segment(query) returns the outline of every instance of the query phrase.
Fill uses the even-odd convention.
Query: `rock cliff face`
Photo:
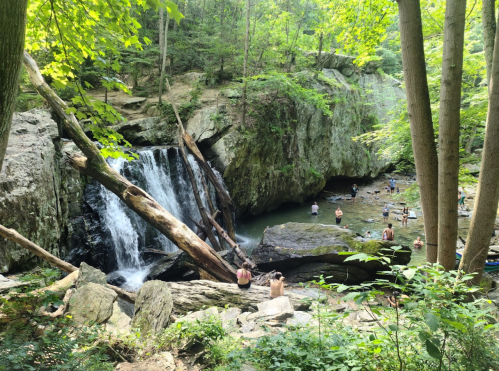
[[[289,122],[289,126],[274,129],[271,122],[265,122],[265,114],[261,116],[260,127],[271,126],[263,133],[258,128],[248,129],[231,126],[230,119],[238,116],[233,107],[227,106],[228,113],[219,110],[218,121],[209,118],[213,118],[214,107],[206,108],[188,122],[187,130],[198,142],[205,154],[222,174],[225,182],[236,205],[236,213],[240,216],[256,215],[275,209],[286,202],[303,202],[306,198],[317,194],[332,177],[373,178],[388,168],[389,163],[376,155],[376,148],[367,146],[351,138],[369,131],[377,123],[390,119],[390,112],[405,95],[399,86],[399,82],[390,77],[361,71],[352,64],[352,60],[346,57],[342,59],[331,58],[327,65],[331,67],[338,66],[348,77],[335,68],[325,68],[319,79],[314,79],[313,74],[307,71],[299,73],[301,80],[321,93],[328,94],[332,102],[333,117],[326,116],[313,105],[290,101],[280,102],[279,115]]]
[[[60,137],[57,125],[46,111],[33,110],[25,113],[15,114],[10,135],[4,164],[0,177],[0,223],[9,228],[13,228],[30,240],[57,256],[65,256],[69,250],[67,242],[73,233],[72,221],[74,217],[81,214],[81,204],[84,183],[79,173],[64,162],[62,155],[63,142]],[[30,252],[5,239],[0,239],[0,273],[36,265],[38,261]]]

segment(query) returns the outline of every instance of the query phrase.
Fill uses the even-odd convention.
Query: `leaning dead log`
[[[24,64],[29,75],[31,81],[37,90],[47,101],[52,108],[61,119],[64,128],[74,142],[85,156],[74,155],[69,157],[69,161],[72,166],[84,174],[92,177],[120,198],[129,207],[162,233],[182,250],[192,257],[197,264],[222,282],[233,282],[237,279],[234,269],[221,259],[211,247],[197,237],[195,233],[166,210],[142,189],[134,185],[109,166],[95,144],[86,136],[75,117],[72,113],[67,113],[68,107],[45,82],[35,62],[28,53],[24,52]]]
[[[66,289],[73,285],[76,279],[78,268],[69,263],[68,263],[53,255],[24,237],[13,229],[9,229],[0,224],[0,235],[24,247],[42,259],[48,262],[52,265],[70,274],[65,278],[58,282],[57,284],[62,286],[51,286],[39,290],[39,292],[43,292],[49,290],[61,289],[63,286]],[[136,294],[134,294],[112,285],[108,285],[106,286],[115,291],[119,296],[130,303],[134,303],[135,301]]]
[[[35,244],[18,233],[16,230],[7,228],[0,224],[0,235],[14,242],[27,249],[37,256],[44,260],[48,262],[52,265],[68,273],[70,273],[78,269],[78,268],[69,263],[66,262],[51,254],[39,246]]]
[[[251,269],[256,269],[257,267],[255,263],[249,259],[239,247],[239,245],[234,242],[214,219],[210,216],[208,216],[208,218],[210,222],[217,231],[219,235],[223,237],[236,254],[242,261],[247,262],[250,266]]]
[[[194,140],[188,133],[184,132],[182,136],[185,143],[200,165],[204,170],[212,184],[215,186],[215,189],[220,200],[224,221],[227,229],[227,233],[232,240],[236,241],[235,231],[232,219],[232,208],[233,204],[229,195],[199,150]]]
[[[187,157],[183,143],[182,137],[181,133],[184,131],[182,123],[177,113],[178,121],[178,128],[179,132],[178,139],[180,151],[182,157],[186,167],[193,190],[193,193],[203,222],[204,228],[204,233],[208,238],[213,248],[217,251],[221,251],[221,248],[213,233],[208,219],[208,215],[207,211],[204,206],[201,199],[194,174]],[[176,112],[176,107],[172,101],[173,108]]]

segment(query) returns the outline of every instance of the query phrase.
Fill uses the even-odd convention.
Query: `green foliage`
[[[34,108],[39,108],[44,105],[44,100],[39,94],[25,93],[21,92],[16,99],[16,103],[15,112],[23,112],[28,111]]]
[[[2,313],[8,320],[4,318],[0,330],[0,371],[35,371],[71,370],[92,371],[100,371],[113,370],[113,364],[109,362],[109,357],[105,354],[106,348],[97,342],[100,336],[99,327],[74,327],[70,316],[54,319],[40,313],[38,308],[53,305],[61,305],[60,295],[49,291],[39,294],[35,294],[28,291],[20,293],[11,292],[10,295],[15,296],[15,300],[0,299],[0,308]],[[23,280],[31,280],[43,277],[48,284],[59,273],[48,269],[24,276]]]
[[[279,171],[280,171],[286,175],[287,175],[293,171],[295,167],[295,164],[288,164],[279,169]]]
[[[200,85],[196,85],[195,89],[190,92],[190,98],[188,102],[182,103],[177,106],[178,112],[181,119],[184,124],[190,118],[195,110],[199,108],[200,104],[198,99],[201,94],[201,89]],[[166,118],[168,124],[177,123],[177,119],[172,105],[169,103],[163,103],[158,107],[162,118],[163,117]]]
[[[45,268],[37,268],[32,271],[19,277],[19,280],[25,282],[35,281],[40,287],[50,286],[52,284],[61,277],[61,273],[59,269]]]
[[[322,178],[322,174],[313,167],[310,167],[307,171],[308,175],[316,179],[318,179]]]

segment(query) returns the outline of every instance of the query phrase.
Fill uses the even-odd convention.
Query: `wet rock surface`
[[[325,281],[329,283],[357,284],[373,278],[373,276],[361,268],[345,264],[318,263],[307,263],[293,269],[287,270],[283,270],[283,274],[286,278],[286,282],[296,283],[307,282],[318,279],[317,277],[321,276],[325,277]]]
[[[395,242],[378,240],[367,240],[357,236],[355,232],[333,225],[328,225],[304,223],[285,223],[267,229],[261,242],[253,252],[252,258],[261,270],[268,271],[275,269],[282,271],[295,269],[305,264],[314,262],[318,263],[343,264],[345,259],[353,253],[358,252],[373,254],[381,253],[387,248],[399,245]],[[358,268],[372,275],[379,270],[386,270],[386,266],[377,261],[363,262],[354,260],[346,264]],[[395,253],[391,264],[406,264],[410,261],[411,251],[408,247]],[[294,272],[299,275],[302,271],[298,270]],[[333,265],[328,269],[334,269]],[[323,265],[322,269],[327,268]]]

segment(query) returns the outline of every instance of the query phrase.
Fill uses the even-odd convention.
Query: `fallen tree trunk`
[[[49,290],[60,290],[60,286],[66,289],[73,285],[76,280],[78,268],[64,261],[48,252],[39,246],[30,241],[21,235],[15,230],[7,228],[0,224],[0,235],[12,241],[29,250],[42,259],[48,262],[52,265],[70,274],[66,277],[55,284],[56,286],[52,285],[39,290],[36,292],[43,292]],[[128,292],[122,289],[112,285],[106,285],[111,289],[115,291],[121,298],[131,303],[135,303],[136,294]]]
[[[79,269],[78,268],[69,263],[66,262],[51,254],[39,246],[35,244],[18,233],[16,230],[7,228],[0,224],[0,235],[14,242],[27,249],[37,256],[44,260],[48,262],[52,265],[68,273],[71,273]]]
[[[208,216],[210,223],[214,226],[217,231],[219,235],[223,237],[241,260],[248,263],[249,264],[251,269],[255,269],[257,268],[256,264],[252,261],[245,255],[243,251],[240,250],[239,245],[234,242],[221,227],[215,220],[215,219],[210,216]]]
[[[149,195],[145,191],[134,185],[108,165],[97,147],[85,134],[73,114],[67,114],[68,107],[45,82],[35,62],[28,53],[24,51],[24,64],[32,82],[36,89],[47,101],[60,118],[65,129],[74,142],[86,157],[75,155],[69,157],[69,161],[73,167],[84,174],[92,177],[120,198],[129,207],[162,233],[182,250],[191,256],[198,265],[222,282],[233,282],[237,279],[234,269],[221,259],[212,248],[203,241],[183,223],[178,220],[160,205]]]
[[[189,134],[184,132],[182,136],[185,143],[207,175],[213,185],[214,185],[220,200],[223,216],[229,237],[234,241],[236,241],[235,231],[232,219],[232,208],[233,204],[231,199],[227,192],[199,150],[194,140]]]

